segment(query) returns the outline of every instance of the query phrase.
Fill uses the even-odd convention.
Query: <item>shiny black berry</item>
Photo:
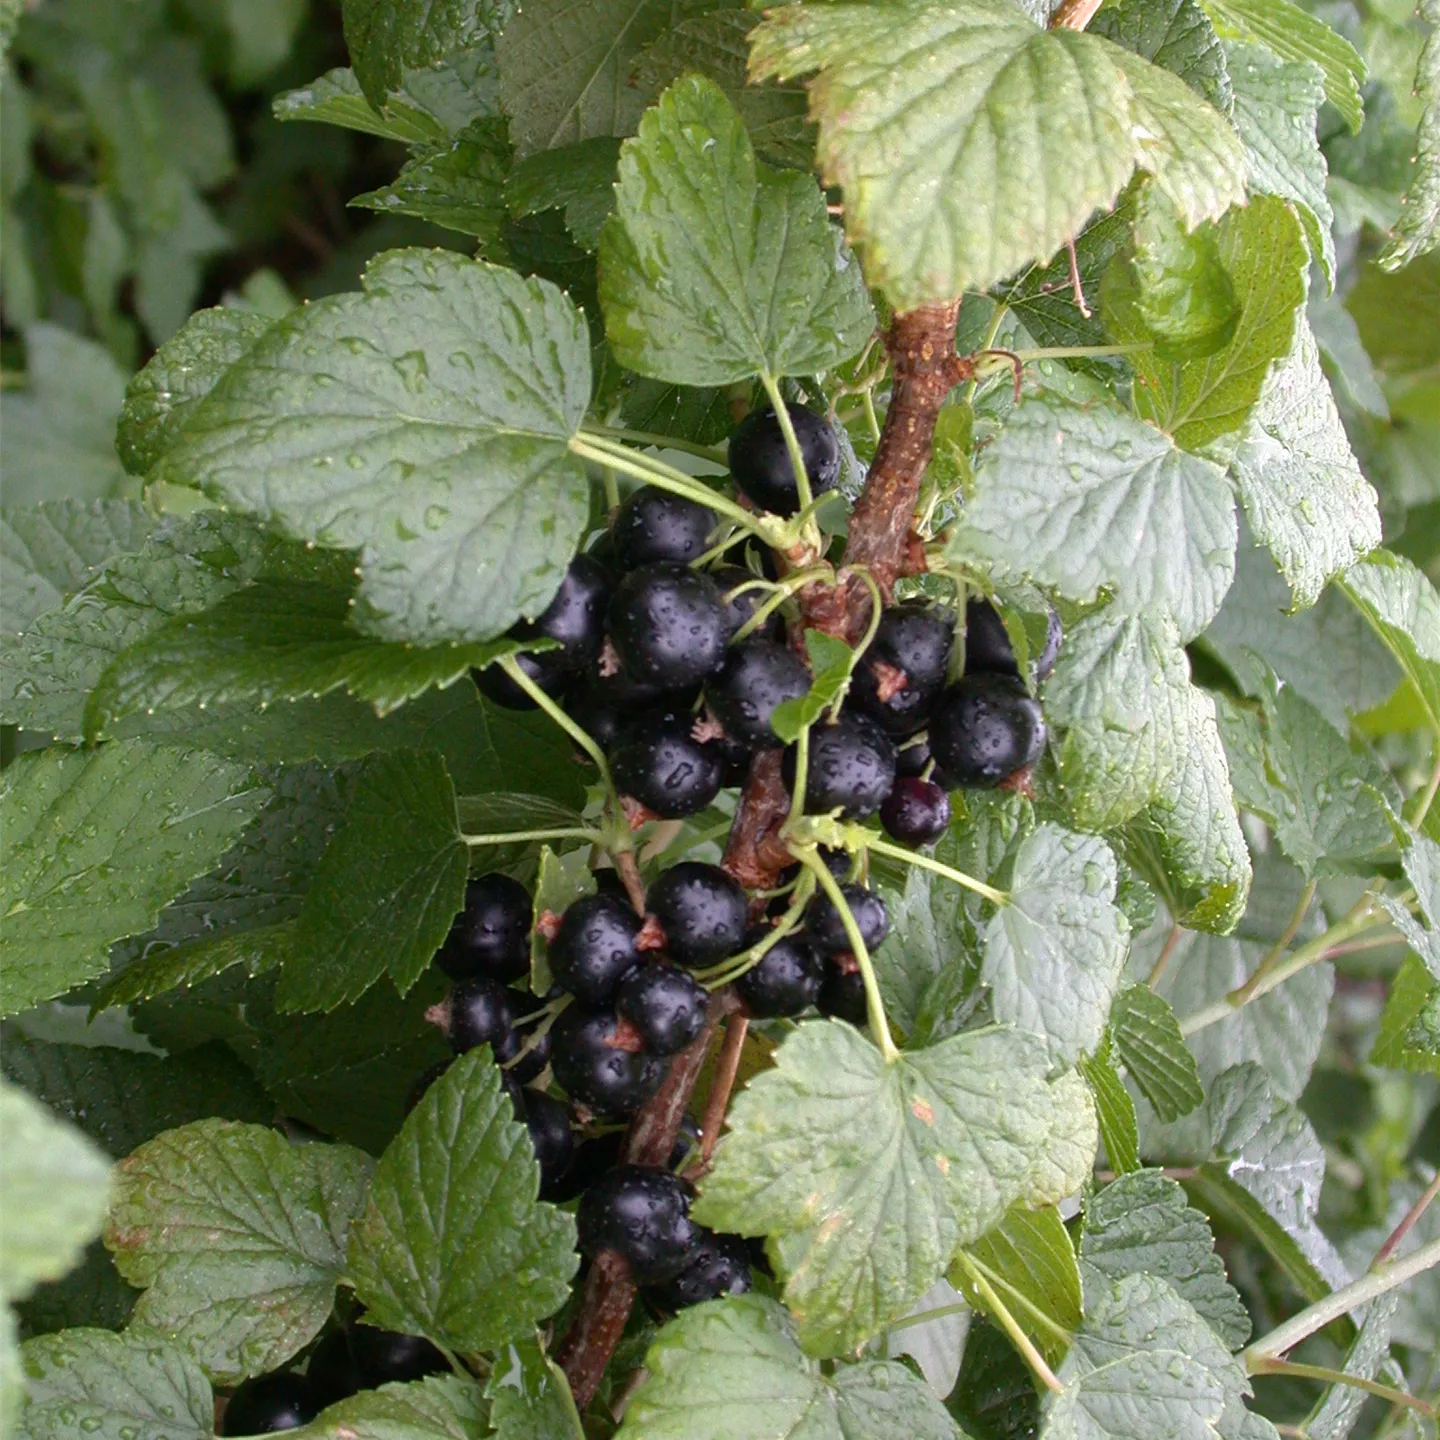
[[[748,1248],[743,1238],[731,1235],[717,1235],[704,1230],[694,1247],[691,1260],[684,1270],[671,1281],[652,1290],[651,1297],[662,1308],[677,1310],[726,1296],[748,1293],[752,1284]]]
[[[768,407],[751,412],[732,433],[728,449],[728,464],[737,487],[758,506],[777,515],[790,516],[799,509],[799,494],[793,465],[780,422],[773,409]],[[839,481],[841,457],[837,435],[825,418],[804,406],[792,403],[786,407],[798,441],[813,498],[834,488]]]
[[[858,1027],[864,1027],[868,1021],[867,1000],[863,977],[858,970],[844,970],[833,964],[827,964],[817,1007],[823,1015],[844,1020]]]
[[[568,1106],[540,1090],[526,1088],[510,1081],[506,1086],[518,1119],[526,1126],[541,1173],[541,1198],[549,1198],[569,1169],[575,1148]]]
[[[665,932],[667,952],[680,963],[697,967],[713,964],[737,952],[743,945],[747,926],[747,898],[741,885],[718,866],[697,862],[682,862],[662,872],[647,892],[647,909],[657,918]]]
[[[669,1061],[623,1047],[618,1018],[613,1011],[588,1011],[574,1004],[563,1012],[553,1028],[552,1071],[572,1099],[605,1118],[620,1119],[632,1114],[657,1092],[668,1071]]]
[[[980,674],[966,676],[943,693],[930,724],[930,743],[938,766],[957,786],[992,788],[1017,771],[1037,761],[1046,743],[1046,727],[1039,704],[1027,693],[1022,683],[1007,676]]]
[[[947,831],[951,818],[951,805],[947,792],[934,782],[915,778],[897,779],[890,794],[880,808],[880,819],[886,831],[901,844],[918,847],[933,845]]]
[[[662,1285],[683,1271],[692,1259],[701,1231],[688,1217],[690,1188],[674,1174],[658,1167],[623,1165],[601,1179],[583,1195],[576,1217],[580,1252],[593,1257],[606,1249],[619,1253],[629,1264],[636,1281],[643,1285]]]
[[[758,963],[739,978],[736,985],[750,1015],[757,1018],[794,1017],[816,1003],[823,978],[823,962],[811,947],[799,936],[789,935],[777,942]],[[758,929],[746,937],[751,945],[766,937],[764,929]]]
[[[900,746],[897,755],[896,775],[900,778],[913,778],[921,776],[932,760],[928,736],[920,736],[908,740]]]
[[[494,980],[479,977],[454,983],[446,1004],[445,1034],[457,1056],[483,1044],[490,1045],[496,1061],[502,1064],[514,1058],[520,1049],[521,1039],[514,1026],[515,1015],[514,1004],[519,995]]]
[[[692,1116],[687,1113],[682,1115],[676,1139],[667,1162],[667,1169],[679,1173],[698,1157],[703,1139],[703,1133],[699,1124]]]
[[[709,507],[648,484],[631,494],[617,512],[612,527],[616,555],[625,570],[664,561],[688,564],[699,558],[708,549],[710,536],[717,524],[717,515]]]
[[[560,650],[540,653],[559,658],[555,663],[570,671],[578,671],[594,661],[599,655],[604,639],[604,627],[611,591],[610,580],[602,564],[590,554],[578,554],[571,562],[557,592],[545,610],[536,619],[519,622],[509,633],[519,639],[547,638],[559,642]]]
[[[441,1352],[425,1338],[386,1330],[364,1323],[356,1323],[350,1328],[349,1337],[351,1353],[369,1388],[386,1384],[410,1382],[447,1370],[449,1366]]]
[[[521,670],[543,691],[552,697],[560,694],[572,679],[572,668],[566,661],[562,651],[552,650],[543,652],[520,654],[514,657]],[[508,709],[519,710],[536,709],[536,703],[497,663],[472,671],[472,676],[481,693],[494,703]]]
[[[323,1409],[370,1387],[351,1354],[347,1335],[342,1330],[335,1330],[326,1335],[315,1348],[306,1367],[306,1378],[314,1394],[317,1405]]]
[[[709,707],[731,737],[752,747],[777,746],[781,743],[771,727],[771,716],[778,705],[787,700],[801,698],[810,688],[810,676],[805,664],[789,646],[771,641],[751,639],[730,647],[721,671],[705,687]]]
[[[903,737],[921,729],[945,683],[954,637],[954,616],[947,610],[913,601],[885,608],[875,637],[856,667],[850,693],[852,704],[877,720],[891,736]]]
[[[724,661],[729,625],[721,590],[708,576],[673,563],[659,563],[629,572],[617,589],[609,611],[610,638],[623,667],[636,682],[673,689],[699,682],[716,672]]]
[[[805,915],[806,935],[812,945],[824,955],[840,955],[852,951],[853,946],[839,911],[825,892],[820,890],[810,902]],[[840,890],[849,907],[867,949],[872,951],[882,943],[889,931],[888,910],[882,898],[874,892],[856,884],[842,884]]]
[[[982,598],[974,598],[967,603],[965,665],[965,674],[990,673],[1019,677],[1019,672],[1010,638],[999,613],[990,602]],[[1059,615],[1052,607],[1049,612],[1045,645],[1035,662],[1037,678],[1043,681],[1053,671],[1063,637],[1063,631]]]
[[[649,1053],[661,1056],[673,1055],[689,1046],[700,1034],[705,1024],[709,993],[688,974],[672,967],[652,962],[636,966],[621,983],[616,1002],[617,1010],[640,1034]]]
[[[596,1008],[610,1003],[623,976],[638,963],[640,955],[635,943],[642,923],[627,900],[611,894],[597,894],[577,900],[568,907],[549,946],[549,960],[556,982],[586,1005]]]
[[[894,784],[897,747],[879,726],[866,715],[846,712],[834,723],[817,725],[810,731],[805,812],[818,815],[839,808],[847,819],[861,819],[876,812]],[[793,757],[787,757],[789,768],[793,769]]]
[[[225,1408],[223,1430],[224,1436],[250,1436],[298,1429],[314,1419],[321,1408],[315,1391],[304,1377],[291,1372],[279,1372],[247,1380],[235,1389]]]
[[[710,570],[710,575],[723,594],[728,625],[731,636],[749,621],[769,593],[758,586],[746,589],[758,578],[750,571],[737,565],[726,565]],[[783,641],[785,637],[785,627],[783,618],[778,609],[772,611],[761,625],[747,637]]]
[[[471,880],[467,885],[464,905],[435,961],[453,980],[482,976],[509,983],[528,974],[530,961],[530,932],[533,921],[533,907],[529,892],[515,880],[501,873],[489,873]]]
[[[549,1063],[553,1041],[552,1032],[548,1030],[531,1044],[531,1039],[541,1021],[537,1020],[517,1028],[516,1034],[520,1044],[519,1057],[509,1065],[507,1073],[520,1084],[527,1084],[537,1078]],[[516,1003],[516,1008],[525,1008],[526,1001],[524,996]]]
[[[724,781],[725,757],[718,744],[694,738],[695,717],[685,712],[646,713],[622,729],[620,739],[609,755],[613,776],[620,792],[636,800],[660,818],[679,819],[700,812],[716,798]]]

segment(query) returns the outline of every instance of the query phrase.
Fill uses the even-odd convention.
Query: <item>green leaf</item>
[[[127,471],[135,475],[145,475],[176,443],[198,405],[230,367],[244,357],[274,321],[255,312],[231,308],[214,308],[195,312],[128,383],[114,444]]]
[[[105,1240],[123,1277],[143,1290],[133,1320],[173,1339],[216,1381],[228,1382],[276,1369],[317,1335],[329,1316],[344,1267],[347,1230],[364,1203],[372,1162],[358,1150],[319,1143],[296,1146],[268,1127],[208,1119],[160,1135],[120,1162]]]
[[[888,1019],[916,1044],[924,1044],[954,1031],[935,1031],[931,1002],[938,994],[937,988],[955,978],[955,972],[964,971],[965,989],[974,989],[975,969],[971,934],[957,889],[918,867],[907,866],[903,891],[880,885],[890,916],[890,929],[884,942],[872,955]]]
[[[1432,1012],[1440,993],[1440,983],[1429,972],[1423,961],[1413,954],[1407,956],[1393,979],[1369,1059],[1371,1064],[1397,1070],[1440,1076],[1440,1048],[1424,1029],[1417,1027],[1417,1021]]]
[[[641,374],[688,385],[726,385],[763,373],[773,378],[826,370],[857,353],[874,332],[875,319],[860,270],[828,219],[823,194],[808,175],[773,170],[757,161],[742,122],[717,85],[696,75],[674,83],[641,123],[638,136],[621,149],[615,211],[601,237],[599,285],[609,343],[620,363]]]
[[[980,1237],[1016,1202],[1039,1207],[1061,1199],[1090,1168],[1097,1138],[1093,1111],[1083,1087],[1071,1075],[1049,1085],[1044,1045],[1032,1037],[996,1028],[968,1032],[890,1063],[857,1031],[837,1022],[810,1022],[793,1031],[776,1053],[777,1067],[758,1076],[736,1102],[693,1214],[704,1224],[745,1234],[766,1234],[777,1271],[786,1277],[785,1298],[808,1352],[843,1354],[907,1311],[943,1271],[955,1249]]]
[[[27,1297],[39,1282],[58,1279],[75,1266],[104,1221],[110,1189],[109,1166],[105,1156],[75,1129],[55,1119],[42,1105],[11,1084],[0,1082],[0,1126],[6,1139],[0,1159],[0,1178],[5,1198],[0,1224],[0,1298],[10,1302]]]
[[[418,1382],[385,1385],[376,1390],[363,1391],[326,1409],[317,1420],[297,1432],[296,1440],[482,1440],[491,1434],[491,1416],[476,1382],[451,1373],[429,1376]]]
[[[1334,214],[1326,192],[1327,166],[1316,135],[1316,114],[1324,98],[1324,74],[1317,65],[1309,61],[1286,63],[1262,46],[1229,43],[1224,49],[1235,98],[1233,120],[1246,148],[1250,191],[1287,198],[1299,207],[1312,257],[1324,268],[1328,283],[1333,287],[1336,264],[1333,230]]]
[[[91,752],[48,750],[23,755],[6,770],[0,797],[0,831],[3,835],[3,876],[0,880],[0,912],[6,919],[0,935],[0,1013],[15,1013],[105,972],[107,947],[114,940],[150,929],[163,905],[214,864],[261,806],[266,792],[249,782],[247,768],[207,755],[126,741]]]
[[[1203,631],[1218,610],[1233,575],[1236,526],[1234,503],[1223,474],[1207,461],[1178,449],[1167,436],[1116,408],[1077,405],[1051,394],[1023,402],[988,449],[974,481],[974,492],[954,528],[949,554],[962,561],[980,561],[998,582],[1029,579],[1077,603],[1091,604],[1103,590],[1113,593],[1118,610],[1141,615],[1161,606],[1171,612],[1186,640]]]
[[[192,415],[180,443],[160,463],[157,476],[203,487],[226,503],[328,548],[360,548],[364,626],[384,638],[424,643],[486,639],[547,605],[558,586],[588,518],[588,485],[566,447],[589,403],[590,371],[585,324],[569,300],[551,285],[445,252],[406,250],[385,253],[366,268],[363,293],[328,297],[278,322],[230,369]],[[323,374],[314,373],[316,354],[325,356]]]
[[[1420,910],[1420,916],[1413,915],[1409,908],[1394,896],[1381,896],[1380,901],[1414,953],[1423,961],[1433,977],[1440,982],[1440,845],[1423,833],[1411,831],[1408,845],[1401,858],[1404,872],[1414,890]]]
[[[419,5],[402,0],[343,0],[344,33],[357,81],[372,105],[381,107],[389,94],[403,88],[406,69],[418,70],[435,65],[456,52],[476,48],[503,27],[514,11],[505,0],[427,0]]]
[[[1111,1046],[1107,1037],[1092,1056],[1082,1056],[1077,1067],[1089,1086],[1097,1111],[1101,1141],[1112,1168],[1122,1175],[1140,1168],[1138,1123],[1134,1103],[1117,1070],[1111,1055]]]
[[[406,102],[409,98],[391,94],[378,110],[366,99],[352,69],[342,67],[331,70],[306,86],[278,94],[273,101],[274,116],[281,121],[306,121],[331,124],[411,145],[443,144],[449,137],[444,125],[421,106]]]
[[[1170,1004],[1146,985],[1132,985],[1117,994],[1108,1021],[1116,1055],[1161,1120],[1170,1122],[1194,1111],[1204,1101],[1204,1091],[1194,1057],[1187,1047]]]
[[[356,998],[387,973],[403,993],[413,986],[438,950],[463,903],[469,852],[459,836],[453,788],[442,758],[433,752],[399,752],[370,758],[357,778],[345,822],[323,855],[299,918],[295,941],[301,963],[289,963],[281,977],[278,1001],[285,1010],[329,1010]]]
[[[549,845],[541,845],[539,854],[534,892],[534,913],[538,916],[549,910],[560,916],[574,900],[596,893],[597,887],[595,872],[590,868],[588,853],[580,849],[558,856]],[[530,933],[531,989],[538,996],[548,992],[554,980],[548,957],[548,942],[538,926]]]
[[[1117,876],[1115,857],[1103,840],[1044,824],[1026,838],[1016,852],[1008,904],[997,908],[985,929],[981,978],[990,988],[996,1019],[1044,1038],[1054,1064],[1074,1063],[1081,1053],[1093,1048],[1103,1032],[1128,949],[1129,924],[1114,904]]]
[[[1340,111],[1353,132],[1359,130],[1363,119],[1363,104],[1360,87],[1367,75],[1366,62],[1342,36],[1289,0],[1199,0],[1222,36],[1263,44],[1284,60],[1315,62],[1324,73],[1326,98]]]
[[[1388,274],[1376,266],[1364,267],[1345,303],[1358,327],[1363,344],[1376,366],[1388,376],[1408,375],[1425,370],[1440,361],[1440,341],[1435,338],[1440,315],[1440,257],[1432,254],[1422,258],[1401,274]]]
[[[785,1310],[773,1300],[753,1294],[703,1304],[683,1311],[661,1331],[644,1356],[648,1378],[629,1401],[619,1440],[894,1440],[958,1440],[955,1425],[924,1384],[900,1362],[871,1360],[837,1367],[829,1377],[801,1348],[796,1330]]]
[[[1415,91],[1424,104],[1418,131],[1415,175],[1402,202],[1403,208],[1379,263],[1386,269],[1395,269],[1434,249],[1440,241],[1440,9],[1435,0],[1421,0],[1417,8],[1431,26],[1431,33],[1417,63]]]
[[[819,721],[847,689],[858,657],[856,651],[842,640],[815,629],[806,629],[805,634],[806,649],[812,676],[810,688],[803,697],[782,701],[772,713],[770,724],[777,737],[786,744],[794,744],[802,732]]]
[[[1363,1380],[1373,1380],[1390,1362],[1391,1323],[1401,1302],[1398,1291],[1379,1297],[1367,1307],[1364,1321],[1340,1368],[1347,1375]],[[1327,1389],[1304,1422],[1308,1440],[1346,1440],[1353,1429],[1368,1398],[1366,1392],[1357,1386],[1336,1383]]]
[[[518,1123],[487,1047],[460,1057],[426,1093],[378,1164],[367,1209],[351,1230],[349,1269],[358,1296],[380,1326],[423,1335],[456,1351],[490,1350],[532,1334],[535,1322],[550,1315],[565,1301],[576,1266],[574,1220],[553,1206],[537,1202],[539,1173],[525,1128]]]
[[[210,1385],[198,1366],[176,1347],[144,1333],[115,1334],[104,1330],[76,1329],[31,1340],[22,1349],[28,1403],[19,1420],[17,1440],[73,1440],[79,1433],[98,1440],[212,1440],[214,1433],[214,1401]]]
[[[105,347],[46,322],[29,327],[25,332],[27,368],[25,389],[6,389],[0,397],[0,425],[6,433],[5,498],[6,508],[59,499],[91,500],[117,495],[125,484],[125,475],[114,449],[114,424],[123,399],[124,376]]]
[[[526,1339],[509,1345],[498,1355],[486,1389],[497,1440],[584,1440],[584,1431],[564,1372],[548,1357],[537,1339]]]
[[[1125,1175],[1095,1192],[1086,1204],[1080,1252],[1081,1264],[1118,1280],[1141,1271],[1169,1282],[1218,1335],[1228,1350],[1238,1350],[1252,1333],[1249,1315],[1238,1293],[1229,1283],[1205,1214],[1189,1205],[1181,1185],[1154,1169]]]
[[[899,309],[952,300],[967,289],[984,290],[1030,262],[1047,260],[1099,208],[1108,208],[1137,167],[1154,173],[1191,226],[1219,215],[1243,196],[1243,159],[1238,140],[1220,115],[1170,73],[1096,35],[1038,28],[1004,0],[969,0],[945,7],[909,0],[902,4],[847,4],[785,8],[768,17],[752,34],[752,77],[785,79],[819,69],[810,87],[810,112],[819,124],[818,159],[826,180],[844,190],[846,227],[865,258],[867,277]],[[917,52],[927,58],[923,67],[908,63]]]
[[[1225,53],[1211,23],[1195,0],[1113,0],[1102,7],[1088,27],[1089,32],[1101,35],[1176,74],[1223,114],[1230,115],[1233,100]]]
[[[1440,596],[1427,576],[1409,561],[1380,549],[1346,572],[1339,584],[1391,652],[1412,683],[1433,725],[1440,728]]]
[[[484,250],[497,244],[507,212],[503,188],[511,155],[503,120],[486,118],[473,122],[443,148],[408,161],[392,184],[354,197],[348,204],[384,213],[408,215],[479,239]]]
[[[42,1284],[31,1297],[17,1307],[21,1337],[25,1339],[66,1329],[89,1327],[113,1331],[123,1329],[129,1318],[138,1295],[120,1276],[102,1242],[97,1239],[90,1244],[80,1265],[58,1280]],[[0,1396],[3,1396],[3,1381],[0,1381]],[[0,1411],[5,1402],[0,1398]],[[15,1356],[18,1370],[18,1349]]]
[[[1171,435],[1182,449],[1222,458],[1235,442],[1217,448],[1216,442],[1243,430],[1258,403],[1273,363],[1292,352],[1300,311],[1305,301],[1309,259],[1300,222],[1291,207],[1282,200],[1261,195],[1226,216],[1216,228],[1219,257],[1229,275],[1241,310],[1232,337],[1219,352],[1201,359],[1168,362],[1156,351],[1141,351],[1131,357],[1138,377],[1133,398],[1140,415]],[[1107,273],[1102,302],[1108,328],[1122,341],[1142,341],[1147,337],[1133,285],[1123,265],[1116,263]]]
[[[514,166],[505,183],[505,198],[513,214],[522,217],[555,208],[563,209],[567,230],[584,249],[593,252],[598,246],[602,228],[615,206],[614,182],[621,143],[617,137],[598,136],[591,139],[531,154]]]

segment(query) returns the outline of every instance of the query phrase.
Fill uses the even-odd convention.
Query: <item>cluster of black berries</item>
[[[356,1393],[388,1384],[413,1381],[449,1368],[441,1352],[424,1338],[386,1331],[358,1320],[328,1332],[312,1350],[303,1374],[294,1370],[279,1371],[244,1382],[236,1388],[226,1404],[222,1432],[226,1436],[248,1436],[293,1430],[308,1424],[325,1408]]]

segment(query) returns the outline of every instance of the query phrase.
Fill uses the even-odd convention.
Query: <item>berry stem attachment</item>
[[[794,932],[814,891],[814,879],[808,870],[803,872],[796,884],[793,899],[788,909],[767,935],[750,948],[706,970],[696,972],[696,976],[708,989],[717,990],[737,980],[760,962],[784,938]]]
[[[735,633],[730,643],[736,643],[748,637],[765,624],[773,612],[790,596],[816,582],[831,578],[833,573],[829,565],[817,565],[796,571],[775,582],[766,581],[757,577],[756,588],[766,587],[772,591]],[[748,586],[738,586],[732,594],[742,593]]]
[[[1000,1325],[1035,1376],[1047,1389],[1057,1394],[1062,1393],[1064,1388],[1038,1349],[984,1276],[962,1250],[957,1257],[958,1264],[964,1269],[967,1279],[994,1318]]]
[[[726,451],[724,446],[708,446],[691,440],[650,431],[594,424],[584,426],[584,433],[600,437],[617,442],[654,447],[660,449],[671,449],[690,454],[722,466],[726,464]]]
[[[979,895],[999,907],[1007,906],[1011,901],[1008,893],[994,888],[965,873],[923,854],[874,837],[868,831],[863,833],[863,845],[869,850],[918,867],[947,878]]]
[[[836,909],[846,933],[865,985],[869,1026],[887,1064],[899,1060],[901,1054],[891,1035],[872,961],[863,936],[839,884],[812,846],[797,849],[796,857],[815,877]]]
[[[805,517],[805,528],[807,532],[803,537],[803,542],[812,553],[819,553],[819,536],[812,517],[814,501],[802,450],[777,379],[765,371],[760,377],[783,435],[796,481],[799,514]]]
[[[605,837],[598,831],[581,827],[563,827],[559,828],[483,834],[475,835],[462,833],[459,838],[470,847],[497,846],[527,842],[543,842],[572,839],[594,844],[604,844]]]
[[[538,685],[524,672],[512,656],[504,656],[497,662],[509,677],[532,699],[543,712],[566,732],[590,757],[597,765],[607,793],[613,797],[615,792],[606,757],[596,741],[581,727]]]

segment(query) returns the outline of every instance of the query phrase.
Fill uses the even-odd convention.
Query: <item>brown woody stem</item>
[[[688,1173],[692,1181],[708,1169],[728,1108],[729,1101],[739,1069],[749,1022],[745,1014],[735,1013],[726,1022],[725,1039],[718,1058],[714,1077],[701,1126],[701,1153],[698,1165]]]
[[[1102,0],[1062,0],[1052,15],[1049,24],[1050,29],[1064,28],[1083,31],[1100,7]]]

